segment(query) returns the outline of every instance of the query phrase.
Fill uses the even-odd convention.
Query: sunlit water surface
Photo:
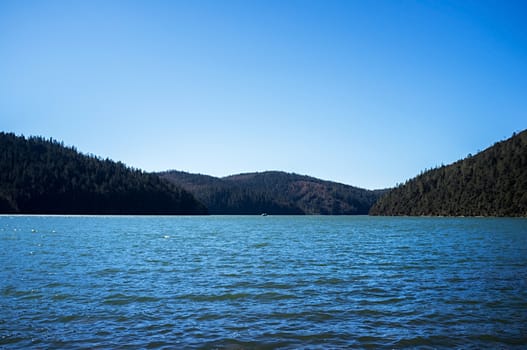
[[[0,224],[0,348],[226,348],[230,349],[261,348],[521,348],[527,346],[527,219],[447,218],[315,217],[23,217],[1,216]]]

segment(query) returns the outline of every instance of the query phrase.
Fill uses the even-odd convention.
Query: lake
[[[388,348],[525,348],[527,344],[527,219],[485,218],[420,218],[291,216],[122,217],[0,216],[0,348],[153,348],[255,349],[294,348]]]

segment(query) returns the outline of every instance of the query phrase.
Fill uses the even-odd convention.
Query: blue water
[[[527,219],[450,218],[316,217],[29,217],[1,216],[0,224],[0,348],[216,348],[220,349],[301,348],[527,348]]]

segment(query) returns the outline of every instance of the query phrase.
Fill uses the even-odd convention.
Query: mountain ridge
[[[122,163],[82,154],[73,147],[67,147],[57,141],[40,137],[26,137],[0,131],[0,213],[24,214],[114,214],[155,215],[198,214],[207,214],[206,208],[189,193],[160,179],[155,175],[127,167]]]
[[[498,142],[478,153],[452,163],[424,172],[385,194],[372,206],[369,215],[448,216],[527,216],[527,129],[519,133],[515,133],[508,139]]]
[[[368,190],[331,181],[318,179],[310,176],[273,170],[269,171],[236,174],[223,177],[216,177],[200,174],[195,174],[174,170],[156,173],[161,177],[193,193],[195,197],[207,206],[211,214],[258,214],[262,213],[277,214],[297,214],[346,215],[367,214],[371,206],[384,190]]]
[[[221,177],[170,170],[152,173],[128,167],[123,163],[84,154],[55,140],[32,136],[27,138],[0,131],[0,213],[61,214],[242,214],[357,215],[462,216],[527,216],[527,129],[508,139],[498,142],[475,155],[424,172],[393,189],[370,190],[308,176],[280,171],[248,172]]]

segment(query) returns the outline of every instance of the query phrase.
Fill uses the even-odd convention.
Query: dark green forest
[[[0,136],[0,213],[53,214],[205,214],[207,209],[186,191],[160,179],[157,175],[130,168],[121,163],[82,154],[72,147],[66,147],[61,143],[51,139],[47,140],[41,137],[24,137],[2,132]]]
[[[383,192],[367,190],[333,182],[325,181],[311,177],[275,171],[235,175],[222,178],[176,171],[169,171],[158,174],[164,178],[194,194],[196,198],[206,205],[211,214],[299,214],[346,215],[367,214],[370,208]]]
[[[447,166],[442,166],[425,172],[394,189],[381,198],[370,210],[370,215],[404,215],[417,216],[421,215],[440,216],[527,216],[527,129],[505,141],[499,142],[478,154],[471,156]]]
[[[127,167],[122,163],[83,154],[52,139],[17,136],[11,133],[0,132],[0,213],[55,214],[143,214],[147,215],[200,214],[301,214],[344,215],[367,214],[373,215],[448,216],[527,216],[527,134],[526,130],[479,153],[451,164],[426,171],[394,189],[372,191],[302,175],[273,171],[235,175],[222,178],[176,171],[170,171],[154,174]]]

